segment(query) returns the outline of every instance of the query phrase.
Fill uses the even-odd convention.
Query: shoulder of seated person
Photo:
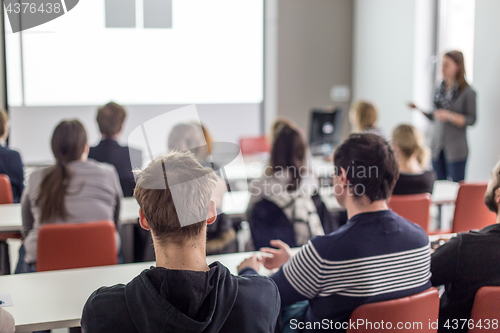
[[[107,287],[102,287],[93,292],[90,296],[87,302],[87,305],[96,306],[100,306],[103,302],[105,306],[108,302],[116,300],[119,298],[125,298],[125,285],[121,284],[118,284],[113,286]]]
[[[273,300],[280,295],[277,287],[274,281],[268,277],[259,275],[242,275],[240,276],[235,276],[238,281],[238,296],[245,298],[256,298],[261,299],[264,303],[268,304],[268,302]],[[264,294],[267,297],[263,297]]]

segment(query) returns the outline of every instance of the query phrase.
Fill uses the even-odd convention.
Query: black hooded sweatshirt
[[[196,332],[213,333],[217,332],[240,333],[274,332],[280,311],[280,298],[278,290],[274,282],[268,278],[256,275],[233,276],[226,267],[216,261],[209,266],[210,270],[205,272],[182,270],[170,270],[163,268],[152,268],[143,272],[126,285],[121,284],[110,287],[103,287],[94,292],[87,301],[83,310],[81,325],[84,332],[119,332],[123,333],[134,332]]]

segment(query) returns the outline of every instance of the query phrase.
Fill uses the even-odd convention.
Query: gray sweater
[[[476,93],[470,86],[466,86],[459,94],[451,106],[450,111],[461,114],[465,116],[465,126],[460,128],[449,122],[434,121],[433,135],[431,143],[432,157],[433,160],[437,160],[440,154],[443,149],[446,158],[448,162],[458,162],[466,160],[468,153],[468,148],[466,132],[468,126],[474,125],[476,121]]]
[[[72,176],[65,199],[65,206],[70,216],[65,220],[56,219],[53,223],[69,223],[88,222],[102,220],[113,220],[119,226],[120,201],[123,195],[116,169],[111,165],[90,160],[83,162],[78,161],[70,162],[67,167]],[[47,168],[35,171],[31,175],[21,198],[24,245],[26,250],[25,263],[36,263],[38,230],[40,226],[40,208],[37,204],[37,200],[40,189],[40,184]]]

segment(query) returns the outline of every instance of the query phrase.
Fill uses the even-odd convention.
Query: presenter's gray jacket
[[[466,86],[459,94],[456,99],[452,104],[450,110],[451,111],[465,116],[465,126],[460,128],[449,122],[442,122],[435,120],[432,139],[431,143],[432,157],[433,160],[437,160],[442,150],[443,150],[447,161],[452,163],[466,160],[468,155],[468,148],[466,132],[467,126],[475,125],[476,119],[476,93],[470,86]]]
[[[65,205],[69,215],[66,220],[56,219],[53,223],[74,223],[107,220],[114,221],[119,226],[120,201],[123,196],[117,172],[114,166],[89,159],[85,161],[74,161],[67,164],[67,168],[71,174],[71,178],[65,198]],[[40,217],[40,208],[37,202],[40,189],[40,185],[47,168],[32,172],[21,198],[24,244],[26,251],[25,263],[36,263],[38,230],[41,224]],[[118,233],[116,233],[118,249],[120,244]]]

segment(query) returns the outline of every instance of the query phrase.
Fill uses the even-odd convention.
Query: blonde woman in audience
[[[217,171],[217,166],[212,164],[209,156],[213,147],[213,139],[209,133],[207,128],[195,123],[182,123],[175,126],[169,134],[167,145],[169,151],[185,151],[189,150],[193,153],[200,164],[205,167],[214,167]],[[221,212],[223,195],[227,192],[226,182],[217,174],[215,187],[212,193],[212,199],[216,204],[218,215],[216,221],[207,227],[207,244],[206,249],[208,255],[237,252],[236,233],[232,225],[232,220],[226,215]]]
[[[374,104],[366,101],[360,100],[354,104],[349,114],[349,119],[351,124],[353,128],[353,133],[371,133],[379,135],[385,138],[384,134],[382,133],[380,129],[376,127],[376,123],[378,118],[378,113],[377,109]]]
[[[119,227],[119,220],[120,202],[123,195],[116,169],[111,165],[87,159],[89,149],[86,132],[82,124],[77,120],[64,120],[55,127],[51,141],[52,151],[56,161],[55,165],[33,172],[29,179],[21,199],[22,211],[23,234],[24,238],[19,254],[19,260],[16,273],[27,273],[36,271],[38,229],[45,223],[74,223],[104,220],[113,220]],[[117,244],[119,248],[119,237],[117,232]]]
[[[430,149],[424,146],[424,138],[421,132],[411,125],[401,124],[393,132],[392,137],[392,141],[399,165],[400,175],[393,191],[394,195],[432,193],[434,181],[437,179],[433,170],[425,170],[429,164],[430,156]]]

